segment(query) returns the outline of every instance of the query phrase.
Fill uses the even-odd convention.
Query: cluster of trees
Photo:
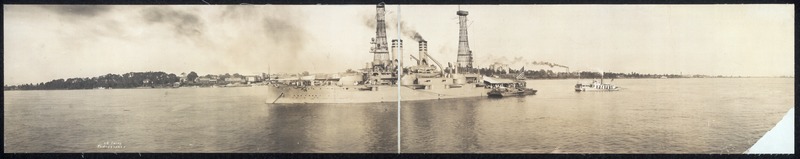
[[[101,76],[88,78],[80,78],[58,79],[47,82],[26,84],[11,86],[4,85],[4,90],[46,90],[69,89],[92,89],[101,87],[104,88],[124,88],[147,87],[168,87],[173,85],[181,80],[178,76],[172,73],[168,74],[164,72],[131,72],[120,75],[114,74],[109,74]],[[460,69],[459,72],[463,73],[467,72],[472,73],[477,73],[488,76],[499,76],[505,78],[514,78],[522,72],[525,78],[533,79],[556,79],[579,78],[601,78],[601,74],[597,72],[554,72],[551,70],[520,70],[510,69],[506,71],[499,71],[488,68],[473,68],[469,69]],[[603,72],[604,78],[658,78],[662,77],[675,78],[685,78],[685,76],[670,74],[642,74],[634,72],[630,73],[625,73]],[[223,75],[206,75],[201,77],[220,79],[233,78],[243,78],[244,76],[237,73],[231,74],[227,73]],[[195,80],[200,77],[196,72],[191,72],[185,76],[188,83],[185,84],[193,85]],[[714,76],[694,75],[693,78],[712,77]],[[347,73],[355,73],[355,71],[348,68]],[[300,75],[306,76],[310,73],[306,71]],[[409,71],[404,68],[404,72]]]
[[[543,70],[545,69],[535,70],[520,70],[510,69],[507,71],[500,71],[494,70],[487,68],[482,68],[478,69],[479,74],[490,76],[497,76],[505,78],[515,78],[518,74],[523,73],[525,78],[534,79],[558,79],[581,78],[601,78],[601,73],[599,72],[585,72],[587,71],[579,72],[554,72],[551,70]],[[671,74],[642,74],[634,72],[630,73],[603,72],[602,77],[607,78],[659,78],[663,76],[670,78],[684,78],[684,76]]]
[[[202,77],[209,78],[214,78],[216,77],[220,79],[233,78],[244,78],[244,76],[238,73],[231,74],[229,73],[224,73],[226,74],[216,75],[208,74]],[[194,81],[194,79],[190,78],[187,75],[187,77],[190,81]],[[195,78],[197,78],[197,74],[195,74]],[[305,73],[308,74],[308,72]],[[190,76],[191,74],[191,73],[189,74]],[[193,73],[195,72],[191,72]]]
[[[685,78],[681,75],[667,74],[642,74],[634,72],[628,74],[626,74],[625,77],[632,78],[658,78],[664,76],[670,78]],[[696,76],[695,76],[693,77],[698,77]]]
[[[196,80],[199,76],[194,71],[190,72],[187,76],[187,80],[190,81],[195,81],[195,78]]]
[[[506,78],[515,78],[518,74],[523,73],[525,77],[530,78],[538,79],[571,78],[577,78],[580,74],[572,73],[560,72],[556,73],[551,70],[547,70],[541,69],[537,71],[533,70],[524,70],[524,74],[521,70],[510,69],[506,71],[504,70],[495,70],[488,68],[481,68],[477,70],[480,74],[488,76],[498,76]],[[590,73],[589,71],[585,73]],[[598,76],[599,78],[599,73]]]
[[[231,74],[229,73],[224,73],[226,74],[214,75],[208,74],[201,77],[207,78],[223,79],[222,80],[229,78],[244,78],[245,76],[238,73]],[[194,79],[198,78],[197,74],[193,72],[192,72],[186,76],[189,81],[194,81]],[[304,72],[304,75],[308,75],[308,71]]]
[[[120,75],[114,74],[109,74],[101,76],[88,78],[80,78],[58,79],[47,82],[45,82],[34,84],[26,84],[14,86],[4,86],[4,90],[47,90],[70,89],[90,89],[102,87],[103,88],[123,88],[146,87],[163,87],[172,86],[175,82],[179,82],[181,79],[174,74],[168,74],[164,72],[131,72]]]

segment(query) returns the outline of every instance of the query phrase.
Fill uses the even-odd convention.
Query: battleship
[[[468,45],[466,17],[469,11],[459,10],[455,13],[459,16],[459,46],[455,64],[447,63],[446,67],[428,54],[427,41],[420,39],[413,39],[419,43],[418,56],[408,55],[416,61],[416,65],[405,67],[401,66],[398,58],[403,48],[403,39],[393,39],[390,52],[386,33],[385,12],[385,3],[379,3],[376,7],[376,37],[372,38],[370,52],[373,56],[373,60],[366,63],[366,67],[356,72],[337,74],[327,77],[314,77],[298,78],[294,80],[288,80],[283,84],[276,84],[274,88],[269,89],[276,91],[277,97],[267,99],[266,103],[367,103],[427,100],[474,97],[485,97],[490,90],[484,83],[483,77],[472,68],[473,58]]]

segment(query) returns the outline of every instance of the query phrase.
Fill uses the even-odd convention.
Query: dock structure
[[[791,108],[786,114],[774,127],[763,136],[750,148],[744,154],[794,154],[794,116],[794,108]]]

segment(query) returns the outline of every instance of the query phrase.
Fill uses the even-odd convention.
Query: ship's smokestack
[[[391,53],[391,59],[398,59],[400,58],[396,56],[399,55],[399,52],[402,51],[403,46],[402,41],[403,40],[394,39],[392,40]]]
[[[397,43],[398,41],[396,39],[392,39],[391,42],[391,48],[390,53],[391,57],[395,57],[395,55],[397,51]]]
[[[459,43],[457,59],[457,67],[468,68],[472,68],[473,59],[472,58],[472,52],[469,47],[468,41],[467,26],[467,19],[468,11],[460,10],[456,12],[459,17],[459,24],[460,28],[459,33]]]
[[[427,45],[427,41],[423,40],[420,40],[419,43],[419,52],[418,57],[419,55],[419,61],[417,61],[417,65],[426,66],[428,65],[427,60],[427,53],[428,49]]]

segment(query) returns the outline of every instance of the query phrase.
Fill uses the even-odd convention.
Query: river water
[[[746,78],[742,79],[619,79],[612,82],[624,88],[617,92],[573,92],[573,87],[577,80],[529,80],[528,86],[540,91],[532,96],[495,99],[475,98],[402,102],[401,131],[402,152],[481,153],[741,153],[750,147],[767,131],[773,127],[794,104],[794,78]],[[233,88],[127,89],[99,90],[13,91],[4,91],[4,153],[21,152],[379,152],[392,153],[397,151],[397,114],[396,103],[348,104],[265,104],[271,94],[268,87],[239,87]]]

